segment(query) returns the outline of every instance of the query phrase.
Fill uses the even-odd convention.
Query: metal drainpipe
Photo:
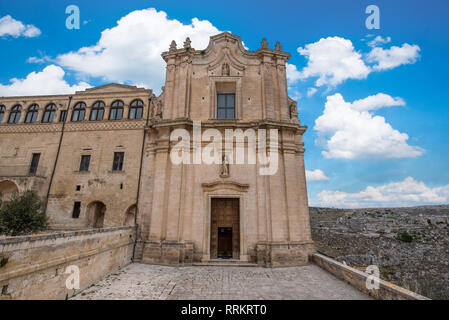
[[[140,234],[137,234],[139,227],[137,223],[137,217],[139,213],[139,204],[141,179],[143,163],[144,153],[145,149],[146,135],[146,128],[148,127],[150,110],[151,106],[152,98],[151,96],[148,100],[148,104],[146,122],[145,127],[143,131],[143,140],[141,152],[141,158],[139,171],[138,184],[137,194],[136,205],[135,221],[136,233],[136,239],[134,243],[133,250],[132,260],[134,261],[135,257],[135,252],[139,235]]]
[[[69,96],[69,100],[67,108],[65,111],[67,112],[65,116],[65,118],[62,125],[62,129],[60,138],[57,152],[54,165],[51,176],[47,193],[45,206],[45,210],[44,211],[46,215],[47,211],[47,210],[50,192],[55,172],[59,156],[63,138],[64,134],[65,125],[69,114],[69,111],[71,103],[73,96]]]

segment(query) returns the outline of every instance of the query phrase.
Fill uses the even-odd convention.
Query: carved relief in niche
[[[163,111],[163,104],[161,100],[160,99],[157,103],[156,116],[157,118],[162,119]]]
[[[220,169],[220,177],[229,177],[230,173],[229,168],[229,162],[226,155],[223,155],[222,158],[222,163]]]
[[[222,76],[230,76],[230,68],[228,63],[223,63],[222,68]]]
[[[291,101],[289,107],[290,115],[290,119],[292,119],[296,120],[298,116],[297,105],[296,101]]]

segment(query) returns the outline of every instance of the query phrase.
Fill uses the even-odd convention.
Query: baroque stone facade
[[[225,32],[212,37],[206,50],[194,50],[188,37],[180,49],[174,41],[162,56],[166,63],[166,82],[161,95],[157,98],[151,90],[124,85],[110,84],[67,95],[0,98],[0,191],[5,199],[15,190],[36,189],[45,200],[46,212],[54,229],[137,225],[137,240],[134,255],[135,260],[147,263],[178,265],[226,258],[268,266],[295,265],[306,263],[313,248],[311,237],[305,177],[302,136],[306,129],[298,119],[297,104],[287,95],[286,64],[290,55],[283,51],[279,43],[271,50],[264,38],[260,49],[252,51],[245,50],[240,37]],[[174,163],[170,155],[178,143],[172,135],[180,128],[189,134],[188,145],[181,150],[195,153],[213,140],[197,142],[189,137],[204,137],[210,128],[227,139],[226,130],[245,133],[249,130],[276,130],[278,137],[275,147],[279,155],[275,173],[261,176],[260,169],[265,165],[258,160],[266,152],[257,148],[257,162],[237,164],[232,157],[237,146],[249,147],[250,136],[241,141],[231,136],[229,145],[224,143],[219,163]],[[195,125],[200,121],[201,131],[196,132]]]

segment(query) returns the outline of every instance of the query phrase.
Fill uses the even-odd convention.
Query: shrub
[[[394,275],[395,273],[396,272],[392,269],[384,268],[380,268],[380,273],[384,278],[388,278],[390,275]]]
[[[2,257],[0,260],[0,268],[4,267],[8,262],[9,260],[8,258]]]
[[[14,193],[10,200],[5,201],[1,204],[0,211],[0,234],[13,235],[13,236],[23,234],[31,233],[45,229],[47,226],[47,218],[42,209],[42,203],[35,191],[26,191],[22,194]]]
[[[404,242],[411,242],[413,241],[413,237],[406,231],[404,231],[402,232],[397,235],[397,239]]]

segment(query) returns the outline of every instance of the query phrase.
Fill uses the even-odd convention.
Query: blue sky
[[[345,207],[432,204],[449,202],[449,152],[447,134],[449,115],[449,86],[446,77],[449,70],[449,3],[445,1],[355,1],[351,0],[329,1],[132,1],[19,1],[1,1],[0,16],[4,24],[19,21],[23,24],[12,31],[3,27],[0,19],[0,95],[33,94],[37,90],[52,90],[56,93],[112,82],[130,83],[148,86],[158,92],[163,79],[163,61],[156,53],[167,49],[172,36],[192,33],[192,45],[197,49],[204,47],[210,34],[226,30],[239,35],[250,50],[259,49],[261,39],[265,36],[272,48],[277,40],[290,53],[289,94],[298,100],[300,121],[309,127],[304,137],[306,167],[309,172],[308,188],[310,203],[314,205]],[[79,30],[70,30],[65,27],[66,16],[65,10],[68,5],[77,5],[80,9],[81,26]],[[372,3],[380,8],[380,29],[367,30],[365,8]],[[114,67],[98,65],[103,58],[123,61]],[[329,59],[323,68],[310,62],[315,58]],[[131,15],[133,20],[143,18],[141,27],[130,25]],[[380,101],[377,107],[365,99],[371,96]],[[356,99],[369,104],[363,110],[357,107]],[[306,95],[311,88],[316,91],[313,95]],[[316,85],[321,76],[325,84]],[[369,44],[378,36],[381,41]],[[335,67],[336,73],[325,73]],[[153,7],[155,12],[142,11]],[[86,46],[88,53],[79,50]],[[191,22],[196,17],[200,23]],[[161,17],[161,10],[168,15]]]

